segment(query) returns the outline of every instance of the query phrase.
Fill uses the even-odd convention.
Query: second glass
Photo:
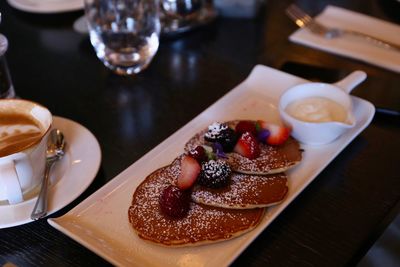
[[[109,68],[117,73],[126,75],[139,73],[142,70],[147,67],[158,50],[159,44],[160,27],[158,0],[85,0],[85,11],[90,33],[90,40],[96,52],[98,58]]]
[[[11,79],[7,63],[5,54],[6,54],[8,47],[8,41],[6,37],[4,35],[0,34],[0,98],[15,98],[15,93],[13,85]]]

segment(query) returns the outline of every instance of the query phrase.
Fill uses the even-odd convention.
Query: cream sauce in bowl
[[[320,122],[330,122],[334,121],[339,122],[350,124],[348,121],[348,113],[346,109],[341,105],[335,101],[325,97],[309,97],[301,99],[292,102],[284,109],[288,114],[297,119],[302,121],[319,123]]]
[[[292,129],[291,135],[302,143],[312,145],[320,145],[327,144],[337,139],[348,130],[355,126],[356,122],[353,114],[352,99],[349,94],[353,88],[363,81],[366,77],[365,73],[361,71],[355,71],[343,79],[334,84],[318,83],[305,83],[299,84],[287,89],[281,96],[279,102],[279,113],[284,123]]]

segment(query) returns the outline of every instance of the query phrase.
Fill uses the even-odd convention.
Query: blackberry
[[[225,152],[232,152],[233,149],[236,144],[238,138],[237,137],[236,133],[233,129],[229,128],[228,128],[225,130],[221,131],[219,136],[217,138],[216,142],[220,143],[222,145],[224,153]]]
[[[209,126],[207,131],[204,136],[205,140],[211,142],[216,143],[216,142],[220,143],[222,147],[224,152],[231,152],[233,149],[237,141],[237,137],[236,133],[233,129],[229,128],[227,124],[215,122]]]
[[[221,131],[228,129],[228,126],[224,123],[215,122],[208,126],[208,131],[206,132],[204,137],[205,139],[206,140],[210,142],[216,142],[219,135],[220,135]]]
[[[231,170],[229,166],[225,161],[221,160],[210,160],[210,161],[202,163],[202,167],[197,181],[201,185],[211,188],[220,188],[225,186],[229,184],[230,180]]]

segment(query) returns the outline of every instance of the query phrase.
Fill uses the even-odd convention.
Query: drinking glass
[[[163,27],[162,29],[163,33],[178,33],[186,31],[193,27],[193,25],[196,25],[201,18],[200,18],[203,7],[203,0],[161,0],[161,20]]]
[[[5,55],[8,48],[8,41],[6,37],[4,35],[0,34],[0,98],[13,98],[15,97],[15,93],[13,85],[11,79]]]
[[[136,74],[148,66],[158,49],[159,45],[160,24],[159,13],[159,5],[157,0],[85,0],[85,12],[88,23],[90,34],[90,40],[96,52],[97,56],[105,65],[116,73],[125,75]]]

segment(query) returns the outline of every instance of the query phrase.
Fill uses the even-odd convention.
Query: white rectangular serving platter
[[[356,120],[356,126],[331,144],[320,146],[313,146],[301,145],[304,150],[302,163],[288,171],[289,181],[289,191],[287,197],[282,203],[267,210],[266,214],[258,226],[249,233],[234,239],[218,243],[194,247],[179,248],[158,246],[139,239],[130,226],[127,215],[133,193],[138,185],[152,172],[158,168],[169,164],[177,156],[182,153],[185,142],[190,139],[193,135],[213,122],[237,119],[261,119],[269,121],[279,121],[277,106],[280,95],[291,86],[307,81],[292,75],[265,66],[257,65],[246,80],[240,84],[195,118],[156,147],[66,214],[58,218],[54,218],[47,220],[51,225],[115,265],[128,266],[225,266],[230,264],[295,198],[371,121],[375,112],[375,108],[371,103],[356,97],[352,97],[354,112]]]

